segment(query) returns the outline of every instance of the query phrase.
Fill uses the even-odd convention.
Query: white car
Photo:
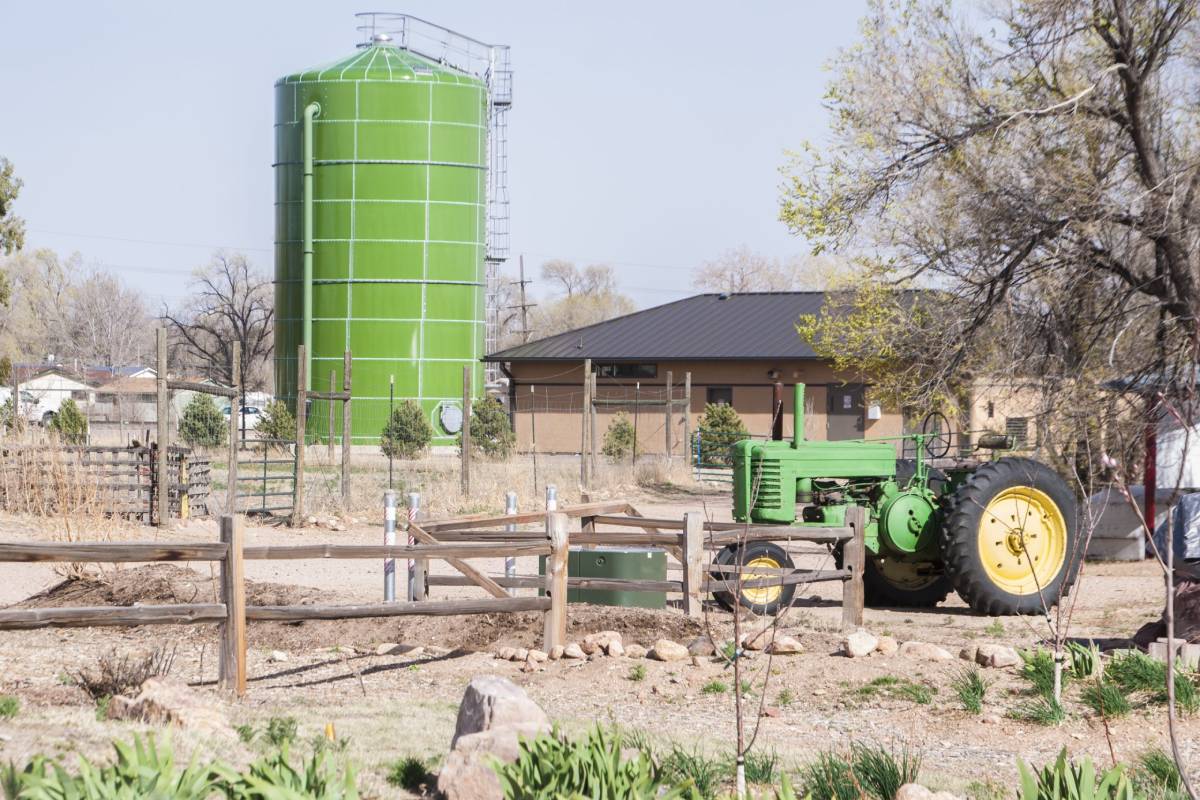
[[[262,413],[260,408],[256,406],[240,406],[238,424],[239,429],[244,426],[246,430],[251,430],[256,428]],[[231,412],[231,406],[226,406],[221,410],[227,422]]]

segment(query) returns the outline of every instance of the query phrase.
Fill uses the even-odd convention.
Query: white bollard
[[[516,491],[506,491],[505,514],[509,516],[513,516],[517,514],[517,496]],[[516,575],[516,556],[507,556],[505,559],[505,576],[513,579]],[[508,523],[505,527],[506,532],[512,533],[516,531],[516,524]],[[515,586],[508,589],[510,595],[515,595],[516,591]]]
[[[408,586],[408,600],[411,602],[416,600],[417,595],[415,559],[409,558],[407,562]],[[420,493],[413,492],[408,494],[407,520],[411,523],[415,523],[418,518],[420,506]],[[415,539],[410,529],[407,542],[411,546],[415,545]]]
[[[384,532],[384,546],[394,546],[396,542],[396,524],[397,520],[396,493],[388,489],[384,494],[385,513]],[[395,602],[395,558],[390,556],[384,559],[384,602]]]
[[[546,485],[546,511],[556,511],[558,507],[557,498],[557,487],[554,485]]]

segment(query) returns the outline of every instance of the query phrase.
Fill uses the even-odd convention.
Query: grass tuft
[[[279,747],[294,742],[297,736],[298,728],[297,720],[292,717],[271,717],[268,722],[263,734],[266,739],[272,746]]]
[[[728,693],[729,686],[722,681],[714,679],[705,684],[701,689],[701,693],[712,695]]]
[[[426,763],[423,759],[413,756],[407,756],[391,763],[388,768],[386,779],[390,785],[402,788],[414,793],[420,791],[422,784],[428,783],[429,771]]]
[[[1140,795],[1151,800],[1186,800],[1181,774],[1172,756],[1160,748],[1154,748],[1141,754],[1133,768],[1131,774],[1134,784]]]
[[[1165,687],[1166,671],[1165,664],[1137,651],[1129,651],[1116,656],[1106,665],[1105,674],[1109,680],[1127,693],[1141,691],[1155,691]]]
[[[789,688],[784,688],[778,693],[776,702],[778,706],[785,707],[790,706],[795,699],[794,693]]]
[[[864,796],[876,800],[891,800],[902,785],[917,780],[921,760],[905,749],[898,754],[878,746],[853,744],[848,758],[833,752],[824,752],[802,769],[801,776],[805,790],[813,800],[861,800]]]
[[[1117,718],[1125,716],[1131,712],[1131,706],[1124,692],[1118,687],[1112,683],[1101,679],[1090,683],[1082,691],[1081,698],[1085,704],[1098,714],[1110,718]]]
[[[678,745],[674,745],[671,750],[661,761],[660,770],[663,777],[667,782],[676,784],[688,781],[702,800],[711,800],[716,797],[722,784],[728,777],[725,765],[721,760],[708,757],[696,751],[686,751]]]
[[[778,773],[779,761],[778,753],[774,751],[762,751],[752,750],[745,753],[744,762],[745,777],[748,783],[760,785],[773,784]],[[733,764],[734,774],[736,774],[736,764]]]
[[[0,719],[10,719],[16,717],[20,709],[20,700],[15,696],[5,694],[0,696]]]
[[[647,674],[645,665],[641,664],[636,664],[631,667],[628,677],[629,681],[639,682],[644,680]]]
[[[915,703],[925,705],[931,702],[936,689],[927,685],[888,675],[883,675],[875,678],[866,684],[853,689],[853,695],[860,700],[866,700],[878,697],[893,697],[910,700]]]
[[[977,666],[971,665],[954,678],[951,684],[965,710],[974,714],[981,714],[984,698],[988,685]]]
[[[1009,716],[1014,719],[1038,724],[1046,726],[1054,726],[1064,722],[1066,715],[1062,706],[1049,697],[1040,696],[1019,706],[1010,712]]]
[[[1039,648],[1032,651],[1021,651],[1020,655],[1023,662],[1020,672],[1021,676],[1030,683],[1033,691],[1038,695],[1049,700],[1053,697],[1054,681],[1054,659],[1050,651]],[[1062,688],[1066,688],[1068,673],[1065,669],[1062,674]]]

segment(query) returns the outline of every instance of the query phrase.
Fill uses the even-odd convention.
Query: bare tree
[[[84,280],[74,291],[75,299],[70,311],[70,327],[74,344],[74,355],[85,362],[109,366],[116,370],[148,361],[151,348],[150,316],[143,296],[138,292],[123,285],[119,279],[109,274],[95,273]]]
[[[532,316],[534,329],[538,339],[596,323],[632,312],[635,307],[632,300],[618,290],[616,277],[612,267],[605,265],[589,265],[581,271],[571,262],[556,260],[543,264],[542,277],[562,287],[563,296],[539,303]]]
[[[259,388],[268,385],[268,366],[273,350],[272,328],[274,311],[271,282],[255,270],[243,254],[220,251],[214,255],[209,265],[196,272],[192,298],[180,309],[173,312],[164,308],[163,318],[169,325],[181,350],[207,377],[227,385],[233,383],[230,367],[233,342],[241,343],[243,385],[247,388]]]

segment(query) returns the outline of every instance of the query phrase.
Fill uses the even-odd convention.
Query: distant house
[[[86,414],[95,399],[94,387],[62,367],[51,366],[35,371],[15,368],[17,377],[23,397],[32,398],[32,402],[36,404],[33,409],[26,410],[26,417],[47,421],[58,411],[64,401],[68,399],[74,400]]]
[[[91,418],[97,421],[117,423],[136,426],[155,425],[157,421],[157,379],[153,375],[149,377],[120,377],[102,384],[95,389],[96,400],[92,407]]]

